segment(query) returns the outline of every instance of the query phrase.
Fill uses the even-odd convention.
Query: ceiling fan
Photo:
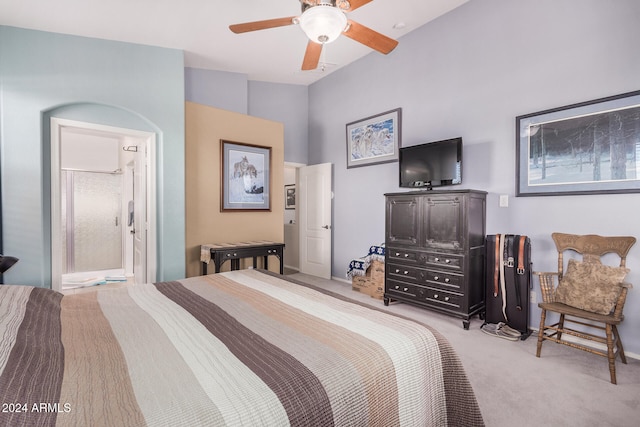
[[[324,44],[332,42],[342,34],[383,54],[388,54],[397,46],[398,42],[365,26],[347,18],[346,14],[374,0],[300,0],[302,15],[266,20],[230,25],[230,30],[236,34],[291,25],[299,25],[305,33],[309,39],[301,70],[312,70],[317,68]]]

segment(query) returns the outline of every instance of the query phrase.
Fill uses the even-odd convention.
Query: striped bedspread
[[[0,286],[0,425],[143,426],[471,426],[483,424],[476,400],[461,364],[445,339],[428,327],[268,273],[252,270],[242,270],[163,283],[137,285],[64,296],[50,290],[21,286]]]

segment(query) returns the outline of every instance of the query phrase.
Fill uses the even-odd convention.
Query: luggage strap
[[[502,297],[502,311],[506,322],[508,322],[506,311],[506,292],[505,273],[504,269],[505,263],[505,239],[506,235],[500,235],[499,243],[499,247],[500,255],[499,253],[500,267],[500,281]]]
[[[499,290],[499,282],[500,272],[502,264],[500,260],[500,234],[496,234],[495,247],[494,270],[494,290],[493,294],[494,298],[498,296]]]
[[[493,296],[496,297],[501,293],[502,303],[502,310],[505,321],[508,321],[506,310],[507,303],[506,288],[506,280],[507,268],[513,269],[509,274],[513,275],[514,281],[517,310],[522,311],[522,299],[521,290],[519,285],[520,277],[524,276],[525,272],[525,251],[527,236],[523,235],[518,236],[514,235],[497,234],[495,244],[494,283]]]
[[[518,275],[524,275],[525,271],[524,260],[524,254],[525,244],[527,237],[528,236],[521,235],[519,239],[518,258],[518,264],[517,269],[516,271]]]
[[[518,245],[517,252],[517,268],[512,271],[513,277],[513,281],[515,289],[516,303],[516,309],[521,312],[522,308],[522,299],[520,285],[520,278],[523,273],[524,275],[524,243],[526,240],[526,236],[519,235],[521,236],[513,236],[512,241],[511,239],[513,252],[516,250],[515,246]]]

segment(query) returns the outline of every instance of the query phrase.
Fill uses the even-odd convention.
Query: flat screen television
[[[399,148],[399,186],[406,188],[419,188],[430,189],[434,187],[462,184],[462,137],[449,139],[412,146]]]

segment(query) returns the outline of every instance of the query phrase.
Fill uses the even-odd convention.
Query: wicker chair
[[[636,241],[635,237],[604,237],[596,235],[573,235],[553,232],[552,237],[558,251],[558,272],[539,272],[534,274],[539,276],[543,302],[537,305],[542,309],[538,336],[536,357],[540,357],[543,341],[548,340],[559,343],[608,358],[611,382],[616,385],[615,359],[619,355],[623,363],[627,363],[617,325],[623,321],[623,310],[628,290],[633,286],[621,281],[628,270],[624,268],[627,254]],[[563,280],[573,285],[577,282],[590,289],[601,285],[589,280],[593,275],[583,277],[577,281],[571,271],[572,278],[568,279],[572,265],[599,270],[602,279],[603,270],[616,272],[607,276],[614,285],[610,289],[615,289],[614,294],[608,297],[614,308],[605,307],[606,315],[600,308],[599,313],[591,309],[587,295],[581,295],[587,298],[586,303],[589,308],[585,309],[566,304],[566,298],[560,298],[559,289],[566,296]],[[606,345],[607,352],[575,342],[563,339],[564,334]],[[616,253],[620,258],[619,268],[603,266],[600,258],[607,253]],[[566,271],[563,254],[568,251],[582,255],[582,263],[575,263],[575,260],[570,260]],[[545,324],[548,311],[558,313],[560,317],[558,322],[550,325]],[[565,326],[565,322],[596,329],[592,332],[572,329]],[[599,293],[597,298],[592,298],[594,304],[599,303],[605,298]],[[573,294],[582,292],[580,288],[573,286]],[[554,286],[557,280],[558,287]]]

